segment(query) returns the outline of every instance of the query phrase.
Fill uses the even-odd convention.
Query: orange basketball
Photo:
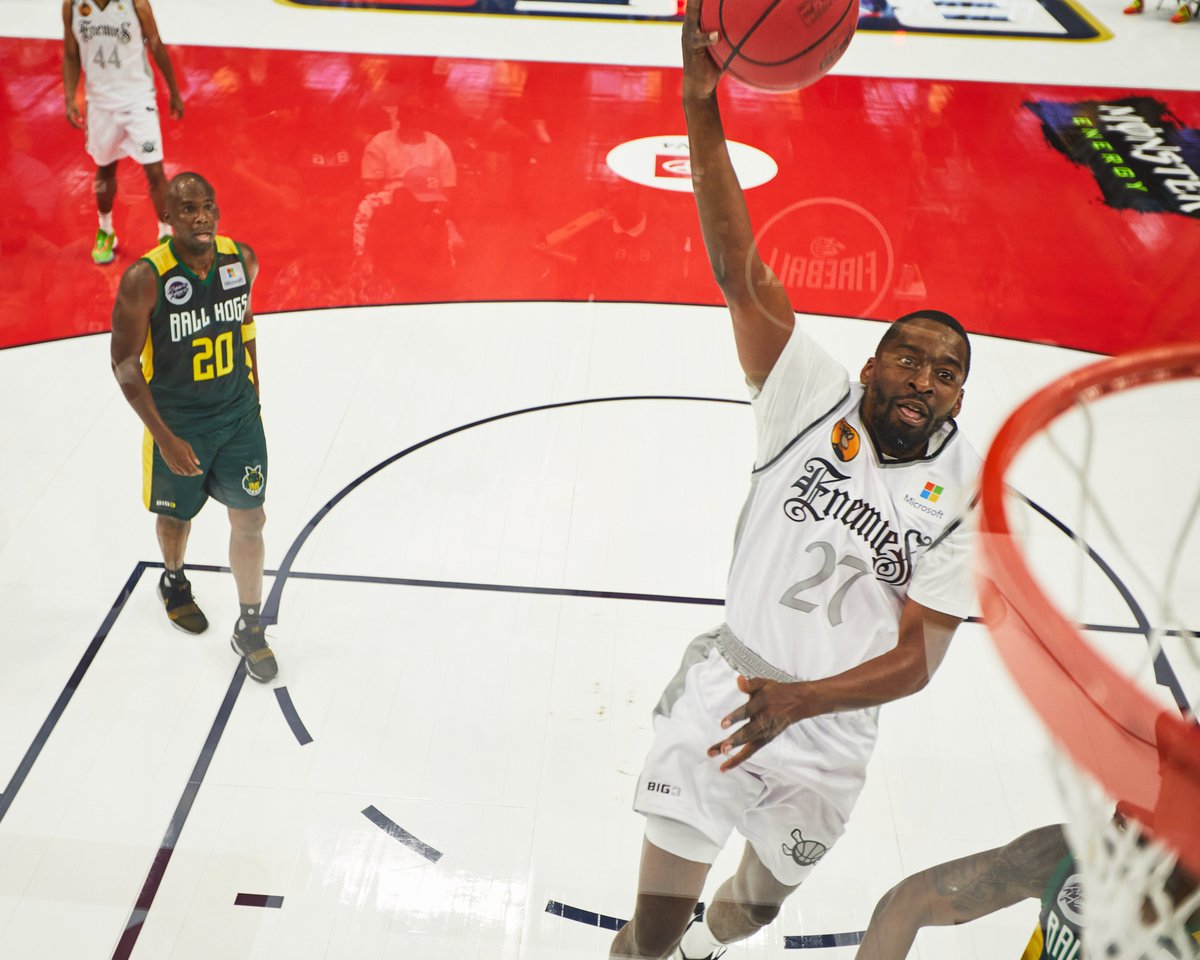
[[[762,89],[779,91],[799,89],[815,82],[838,61],[849,45],[858,24],[859,0],[703,0],[700,20],[701,30],[719,32],[719,40],[708,49],[717,64],[743,82]]]

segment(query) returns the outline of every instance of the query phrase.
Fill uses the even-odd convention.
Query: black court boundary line
[[[170,861],[174,848],[246,678],[240,662],[192,772],[112,959],[128,960]],[[554,596],[723,606],[724,599],[557,588],[294,571],[295,579],[309,580],[488,591]],[[0,821],[8,809],[74,693],[146,569],[162,568],[162,562],[139,561],[54,705],[0,799]],[[786,948],[842,945],[857,942],[849,939],[854,933],[785,937]],[[560,904],[561,910],[551,908],[557,901],[550,900],[547,911],[571,920],[602,926],[617,919]],[[1089,547],[1089,552],[1131,604],[1140,623],[1146,623],[1144,614],[1111,568]],[[422,843],[370,806],[389,827],[362,811],[382,829],[421,852],[418,847],[392,831],[393,827],[418,845]],[[1087,630],[1145,636],[1144,628],[1089,623]],[[190,569],[205,572],[229,573],[227,565],[189,564]],[[1029,500],[1031,506],[1069,536],[1068,528]],[[965,622],[980,623],[982,619],[970,616]],[[266,576],[274,576],[276,571],[264,570]],[[1168,661],[1165,669],[1172,672]]]
[[[147,566],[146,562],[138,562],[124,583],[105,618],[74,669],[42,724],[38,730],[0,797],[0,823],[2,821],[50,736],[67,707],[140,579]]]
[[[244,906],[268,908],[282,908],[284,896],[278,895],[239,893],[234,897],[234,906]]]
[[[281,686],[274,689],[275,697],[284,716],[299,745],[303,746],[314,741],[298,714],[286,686]]]
[[[316,527],[339,503],[362,484],[387,467],[415,452],[439,441],[477,427],[528,414],[603,403],[654,400],[687,401],[747,406],[749,401],[688,395],[645,394],[587,398],[536,405],[489,416],[450,428],[415,443],[370,468],[341,489],[311,518],[289,547],[272,584],[271,590],[263,605],[262,616],[267,624],[277,623],[283,591],[298,553]]]
[[[1148,646],[1152,643],[1152,628],[1142,608],[1128,587],[1115,571],[1086,541],[1076,538],[1068,526],[1058,518],[1023,494],[1017,491],[1018,498],[1067,537],[1085,550],[1087,556],[1105,575],[1127,605],[1137,624],[1137,628],[1127,628],[1128,632],[1137,633],[1143,636]],[[1160,647],[1154,659],[1154,674],[1156,683],[1170,691],[1181,714],[1186,718],[1190,710],[1190,705],[1179,680],[1169,662],[1164,649]],[[1168,635],[1180,636],[1180,631],[1169,631]]]
[[[186,819],[246,676],[240,663],[186,787],[112,959],[127,960],[141,930]],[[268,622],[275,622],[281,594],[298,552],[317,525],[346,496],[385,467],[430,444],[472,428],[524,414],[598,403],[634,400],[682,400],[748,405],[747,401],[680,395],[630,395],[559,402],[534,406],[487,417],[445,431],[421,441],[384,460],[353,480],[321,508],[294,540],[279,571],[263,572],[275,577],[265,608],[272,607],[272,617]],[[0,820],[11,804],[28,773],[144,571],[162,563],[139,562],[55,704],[5,792],[0,795]],[[1144,613],[1112,569],[1085,543],[1089,557],[1098,563],[1127,602],[1139,624],[1146,624]],[[517,588],[498,585],[475,585],[480,589],[567,595],[585,595],[580,591],[561,591],[550,588]],[[1025,501],[1066,535],[1074,540],[1068,527],[1052,515],[1021,495]],[[216,572],[228,571],[227,567],[191,564],[192,569]],[[1167,676],[1175,677],[1169,663],[1162,653],[1163,668]],[[334,575],[315,575],[313,579],[335,579]],[[371,578],[370,582],[388,582],[388,578]],[[466,583],[446,584],[464,590]],[[277,698],[282,710],[285,700]],[[694,597],[691,602],[708,602]],[[428,586],[438,582],[423,581]]]
[[[628,920],[591,911],[550,899],[545,908],[546,913],[586,925],[612,931],[619,931],[627,924]],[[858,945],[863,939],[866,931],[847,931],[847,932],[801,935],[784,935],[784,949],[811,949]],[[694,914],[697,918],[703,914],[705,907],[704,902],[698,902],[694,909]]]
[[[427,844],[419,839],[389,818],[373,805],[370,805],[360,812],[370,821],[390,836],[431,862],[435,863],[442,858],[442,852]]]
[[[162,881],[185,823],[247,676],[241,662],[239,661],[202,749],[167,828],[127,923],[112,955],[112,960],[127,960],[131,955]]]

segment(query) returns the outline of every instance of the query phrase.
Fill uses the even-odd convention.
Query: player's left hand
[[[182,119],[184,112],[184,106],[182,98],[178,92],[175,92],[170,95],[169,104],[169,111],[172,118],[176,120]]]
[[[810,714],[804,710],[805,699],[803,693],[806,685],[802,683],[785,683],[759,678],[751,679],[738,675],[737,682],[739,690],[749,695],[747,702],[724,718],[721,725],[724,729],[742,721],[748,721],[726,739],[708,748],[708,757],[731,754],[736,747],[742,748],[722,764],[721,771],[725,772],[741,764],[785,730],[788,726]]]

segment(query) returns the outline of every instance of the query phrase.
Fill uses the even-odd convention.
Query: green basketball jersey
[[[1072,857],[1068,855],[1058,863],[1043,893],[1039,926],[1035,931],[1021,960],[1081,960],[1082,887],[1081,876]]]
[[[1067,854],[1057,865],[1043,892],[1039,925],[1034,931],[1021,960],[1082,960],[1081,943],[1084,935],[1082,928],[1082,874],[1073,857]],[[1189,924],[1187,930],[1200,945],[1200,933]],[[1164,950],[1163,957],[1175,955]]]
[[[176,257],[172,241],[157,246],[142,258],[155,267],[158,293],[142,355],[142,371],[162,418],[174,432],[203,432],[224,427],[258,408],[250,362],[242,338],[242,322],[249,304],[250,281],[240,249],[231,238],[217,236],[215,261],[207,278],[201,279]]]

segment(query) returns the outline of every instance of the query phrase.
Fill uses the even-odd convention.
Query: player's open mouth
[[[928,414],[925,408],[915,403],[907,402],[901,402],[896,404],[897,413],[901,420],[910,425],[918,425],[924,422],[928,418]]]

